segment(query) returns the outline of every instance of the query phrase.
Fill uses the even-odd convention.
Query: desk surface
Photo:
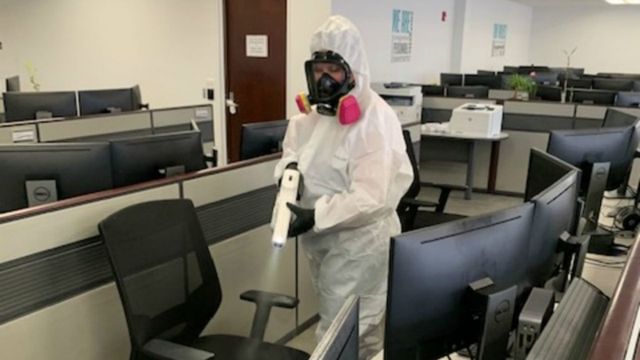
[[[421,132],[421,136],[432,137],[459,139],[487,141],[497,141],[507,139],[509,136],[509,134],[505,132],[501,132],[499,135],[490,137],[483,136],[478,134],[468,133],[467,134],[459,133],[439,132],[425,131],[424,128]]]

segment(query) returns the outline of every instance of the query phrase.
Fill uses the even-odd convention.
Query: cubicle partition
[[[98,235],[97,224],[107,216],[131,204],[160,199],[189,198],[193,201],[220,278],[223,294],[222,306],[205,332],[248,335],[255,305],[239,300],[239,293],[249,289],[279,292],[301,298],[298,310],[274,309],[266,333],[266,341],[286,341],[296,328],[312,322],[317,314],[317,301],[310,284],[308,266],[296,242],[292,241],[279,251],[271,246],[269,223],[276,192],[272,176],[278,154],[222,167],[70,199],[35,208],[25,209],[0,215],[0,285],[3,295],[0,300],[0,358],[22,359],[45,358],[121,359],[128,358],[129,345],[126,324],[103,244]]]
[[[0,144],[32,142],[87,141],[96,141],[151,134],[187,130],[191,128],[193,120],[202,132],[203,143],[208,144],[209,150],[213,143],[213,110],[211,104],[200,104],[200,105],[166,108],[128,112],[93,115],[69,118],[61,118],[5,123],[0,124]]]
[[[524,193],[529,153],[530,148],[535,147],[542,149],[547,147],[549,131],[561,129],[592,128],[601,127],[607,110],[607,106],[588,105],[538,101],[525,101],[505,100],[503,104],[503,114],[502,131],[507,133],[510,137],[500,142],[500,154],[497,167],[496,188],[497,193],[520,195]],[[426,181],[462,185],[464,181],[466,168],[464,164],[434,160],[440,158],[447,160],[451,153],[449,148],[428,143],[423,140],[421,155],[421,177]],[[458,99],[435,97],[425,97],[423,103],[423,122],[448,122],[454,108],[466,102],[477,102],[486,103],[488,100]],[[490,145],[479,144],[475,149],[476,163],[474,173],[474,186],[476,190],[487,191],[487,171],[490,159]],[[640,109],[631,108],[611,107],[614,109],[640,117]]]

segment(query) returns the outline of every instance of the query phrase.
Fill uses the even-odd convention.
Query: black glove
[[[295,216],[295,220],[290,224],[288,231],[288,237],[295,237],[308,231],[312,229],[315,224],[315,209],[308,209],[302,208],[291,203],[287,203],[287,206],[290,210]]]

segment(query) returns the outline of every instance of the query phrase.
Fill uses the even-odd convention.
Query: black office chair
[[[291,359],[299,360],[308,359],[309,355],[301,351],[262,341],[271,307],[296,308],[298,300],[289,296],[249,290],[241,295],[241,299],[256,303],[256,312],[250,338],[228,335],[199,336],[201,332],[218,310],[222,297],[218,276],[191,200],[161,200],[130,206],[110,216],[99,224],[100,232],[105,242],[126,317],[132,349],[130,359],[214,359],[244,360]]]
[[[397,210],[400,220],[403,232],[447,222],[466,217],[462,215],[444,213],[444,209],[448,200],[451,191],[454,187],[423,182],[420,181],[420,174],[409,131],[403,129],[403,135],[406,147],[407,154],[411,163],[414,175],[413,182],[401,200]],[[416,199],[423,187],[432,187],[439,188],[440,192],[438,202],[425,201]],[[423,208],[432,208],[434,211],[419,211]]]

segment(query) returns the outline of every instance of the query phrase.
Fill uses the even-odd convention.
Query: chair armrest
[[[160,339],[153,339],[145,344],[143,350],[146,355],[156,359],[167,360],[207,360],[214,359],[215,355],[214,354],[203,350],[190,347],[164,340]]]
[[[240,297],[243,300],[253,302],[256,304],[256,309],[254,315],[250,337],[251,338],[263,341],[271,309],[273,306],[291,309],[295,308],[299,301],[298,299],[290,296],[262,291],[256,290],[250,290],[241,294]]]
[[[241,294],[240,297],[243,300],[252,302],[258,304],[262,303],[277,307],[293,309],[298,305],[299,301],[297,298],[282,294],[272,293],[263,291],[255,290],[249,290]]]
[[[402,198],[401,201],[402,204],[407,206],[424,207],[432,207],[434,208],[438,206],[438,203],[410,198]]]

